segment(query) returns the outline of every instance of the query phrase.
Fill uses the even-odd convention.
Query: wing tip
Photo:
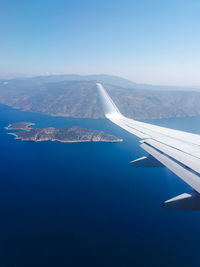
[[[101,83],[97,82],[96,85],[98,89],[101,100],[102,107],[105,115],[108,119],[117,118],[123,117],[122,116],[122,115],[118,109],[115,104],[110,97]]]

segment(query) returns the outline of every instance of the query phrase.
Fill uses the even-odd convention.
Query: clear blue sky
[[[195,0],[106,0],[33,0],[1,0],[0,5],[0,76],[16,73],[30,75],[49,73],[77,73],[81,74],[100,73],[119,75],[137,82],[142,82],[156,84],[200,85],[200,0]]]

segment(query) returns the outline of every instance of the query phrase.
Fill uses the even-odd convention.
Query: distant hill
[[[50,114],[56,116],[63,116],[81,118],[103,118],[104,116],[99,102],[99,98],[96,87],[96,81],[80,80],[75,80],[52,82],[46,82],[46,79],[54,79],[50,76],[27,79],[4,80],[0,81],[0,103],[5,104],[22,110]],[[188,91],[167,91],[145,90],[134,88],[129,88],[103,83],[105,87],[123,114],[129,117],[138,119],[159,118],[180,117],[200,115],[200,92]]]
[[[120,77],[112,75],[99,74],[93,75],[84,75],[68,74],[64,74],[62,75],[52,75],[40,76],[29,78],[19,78],[16,80],[26,80],[26,81],[38,84],[44,83],[48,83],[66,81],[97,81],[106,84],[123,87],[124,88],[130,88],[146,90],[160,90],[164,91],[169,90],[182,90],[186,91],[190,90],[196,91],[200,91],[200,87],[192,87],[170,86],[152,85],[148,84],[136,83],[127,79]]]
[[[48,83],[66,81],[97,81],[103,83],[120,86],[126,88],[132,88],[135,86],[137,86],[137,84],[133,82],[123,78],[116,76],[102,74],[96,75],[84,75],[68,74],[66,74],[61,75],[55,75],[39,76],[31,78],[21,78],[17,80],[27,80],[31,82],[37,83]]]

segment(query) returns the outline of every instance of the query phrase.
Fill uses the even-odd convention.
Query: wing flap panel
[[[177,161],[175,161],[171,158],[169,157],[165,154],[152,147],[147,144],[143,143],[143,144],[139,145],[145,150],[159,161],[165,166],[178,176],[185,182],[193,188],[199,193],[200,193],[200,177],[186,168],[184,168],[182,164]]]
[[[157,140],[150,139],[146,139],[148,140],[144,140],[144,143],[148,144],[154,147],[159,150],[185,165],[197,172],[200,173],[200,159],[193,156],[191,156],[191,155],[179,150],[172,147],[156,141]]]

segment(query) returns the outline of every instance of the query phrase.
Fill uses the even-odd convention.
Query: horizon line
[[[115,77],[118,78],[123,79],[129,82],[134,83],[138,85],[154,86],[171,87],[177,87],[192,88],[190,89],[196,88],[200,88],[200,84],[193,85],[171,84],[157,84],[145,82],[136,82],[132,80],[129,78],[125,78],[125,77],[114,74],[99,73],[95,73],[91,74],[92,73],[85,74],[73,73],[69,73],[43,72],[45,73],[37,74],[24,74],[16,73],[0,74],[0,80],[11,80],[16,79],[35,78],[39,77],[58,76],[62,76],[66,75],[71,76],[69,75],[82,76],[105,76]]]

